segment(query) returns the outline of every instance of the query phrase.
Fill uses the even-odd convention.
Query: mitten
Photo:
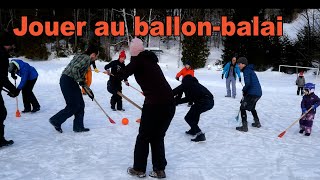
[[[17,76],[13,73],[11,73],[11,77],[15,80],[17,79]]]
[[[18,96],[20,92],[20,89],[16,89],[14,92],[10,92],[12,91],[8,92],[8,94],[7,95],[13,98]]]
[[[80,86],[84,86],[85,84],[85,82],[84,81],[80,81],[79,84]]]
[[[94,96],[94,95],[91,89],[87,86],[83,86],[83,88],[88,96],[92,99],[93,102]]]
[[[102,73],[109,75],[111,74],[110,71],[110,70],[107,70]]]
[[[315,110],[319,105],[317,103],[312,106],[313,110]]]
[[[308,111],[307,110],[306,108],[302,108],[302,114],[303,114]]]
[[[243,91],[242,90],[243,96],[246,96],[247,94],[247,92]]]

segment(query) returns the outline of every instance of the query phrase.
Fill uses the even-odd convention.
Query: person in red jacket
[[[191,65],[190,61],[186,61],[185,65],[184,63],[184,68],[179,71],[176,75],[176,80],[180,81],[179,79],[181,75],[183,79],[186,75],[192,75],[190,76],[194,77],[194,70],[191,66]],[[183,93],[184,92],[180,93],[176,96],[175,95],[176,103],[177,104],[179,103],[177,103],[179,99],[181,99]],[[192,106],[193,104],[193,102],[191,101],[188,102],[188,107]]]

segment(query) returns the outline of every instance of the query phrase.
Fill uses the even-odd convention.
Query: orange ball
[[[126,118],[124,118],[123,117],[122,122],[123,125],[127,125],[129,122],[130,121]]]

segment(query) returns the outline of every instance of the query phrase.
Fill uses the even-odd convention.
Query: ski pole
[[[16,117],[21,117],[21,116],[18,105],[18,98],[16,95]],[[15,88],[16,86],[16,79],[15,81]]]
[[[285,135],[286,131],[290,128],[302,118],[310,111],[314,108],[312,106],[308,111],[304,113],[301,117],[296,120],[288,127],[282,132],[277,136],[280,138],[281,138]]]

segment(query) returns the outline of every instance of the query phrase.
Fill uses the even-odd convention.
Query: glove
[[[93,102],[94,96],[94,95],[91,89],[87,86],[82,86],[86,93],[92,100]]]
[[[13,98],[16,97],[13,93],[9,92],[8,91],[7,95]]]
[[[224,78],[224,74],[222,74],[221,78],[223,79]]]
[[[97,73],[101,72],[96,68],[93,70]]]
[[[15,80],[17,79],[17,76],[13,73],[11,73],[11,77]]]
[[[241,78],[239,78],[239,82],[241,83]]]
[[[179,77],[176,77],[176,80],[179,81]]]
[[[242,94],[243,92],[243,96],[246,96],[247,94],[248,93],[243,91]]]
[[[10,91],[10,93],[9,91],[7,95],[13,98],[17,97],[19,95],[20,91],[20,89],[17,89],[13,92]]]
[[[307,110],[306,108],[302,108],[302,114],[303,114],[308,111]]]
[[[318,104],[314,104],[312,107],[314,111],[319,105]]]
[[[85,82],[84,81],[80,81],[79,84],[80,86],[84,86],[85,84]]]
[[[127,86],[131,86],[130,85],[128,81],[125,81],[125,83]]]
[[[109,75],[110,75],[110,70],[107,70],[102,73]]]

